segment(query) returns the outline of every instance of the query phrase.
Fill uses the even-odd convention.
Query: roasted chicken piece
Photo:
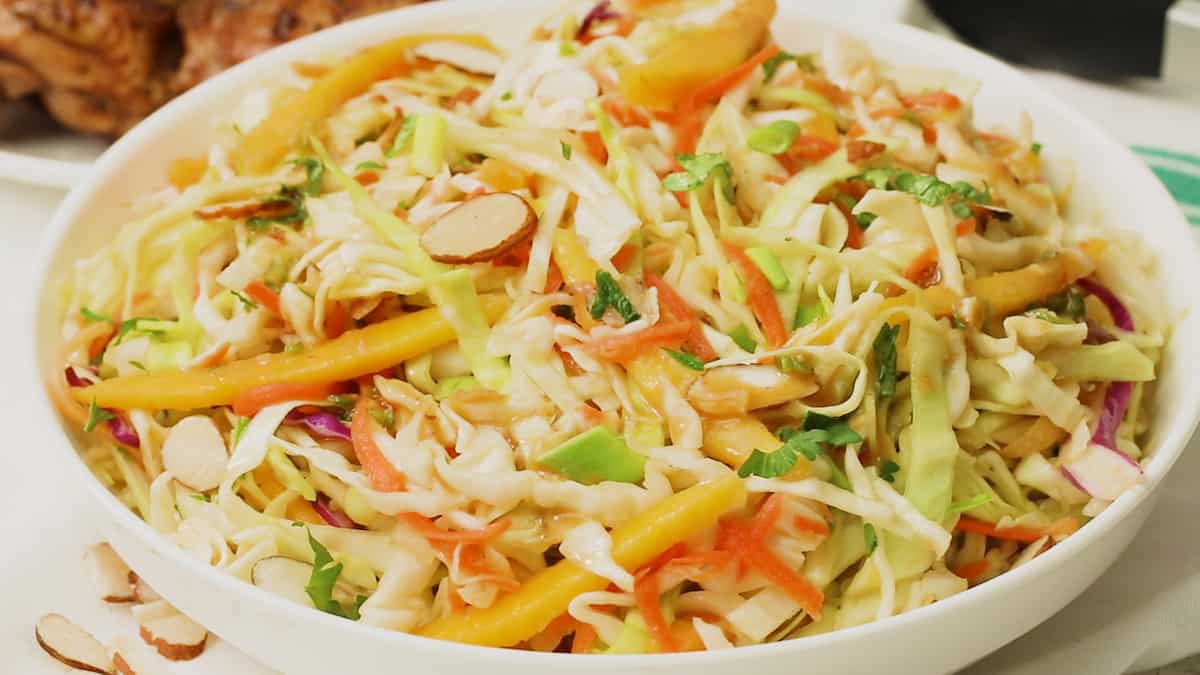
[[[52,116],[68,127],[86,132],[107,135],[119,135],[173,96],[228,67],[278,44],[359,16],[410,4],[420,0],[0,0],[0,95],[9,100],[38,96]]]

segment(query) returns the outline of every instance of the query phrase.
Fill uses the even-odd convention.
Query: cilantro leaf
[[[788,61],[792,61],[796,62],[800,69],[806,72],[811,73],[815,72],[816,67],[811,54],[794,54],[784,51],[779,52],[762,63],[765,75],[765,82],[772,80],[778,68]]]
[[[842,446],[860,442],[864,440],[843,421],[809,413],[805,420],[803,430],[792,427],[783,427],[776,432],[784,442],[782,446],[769,453],[755,449],[739,470],[738,475],[744,478],[753,475],[769,478],[777,477],[785,474],[794,467],[800,455],[804,455],[808,460],[813,461],[825,453],[824,445]]]
[[[573,150],[572,146],[564,141],[560,141],[560,147],[563,158],[567,160],[570,160],[572,156]]]
[[[871,226],[878,217],[876,214],[864,211],[855,215],[855,218],[857,223],[861,229],[865,230]]]
[[[305,587],[306,593],[318,609],[324,612],[352,620],[358,620],[360,607],[366,598],[359,595],[353,606],[347,608],[332,597],[336,582],[342,571],[344,565],[340,562],[335,562],[328,549],[317,540],[308,528],[308,541],[314,553],[313,570],[308,583]]]
[[[236,290],[230,289],[230,291],[241,303],[246,310],[247,311],[251,311],[257,308],[259,304],[247,297],[242,293]]]
[[[878,189],[892,189],[912,194],[922,203],[929,206],[938,206],[944,204],[949,197],[955,196],[965,201],[987,204],[991,202],[990,193],[986,190],[979,190],[966,181],[957,181],[953,184],[943,181],[932,175],[916,173],[904,169],[884,168],[874,168],[863,172],[859,177]]]
[[[353,170],[356,173],[367,171],[384,171],[388,168],[379,162],[371,161],[364,161],[356,165]]]
[[[79,311],[80,315],[86,320],[90,322],[104,322],[113,323],[113,319],[109,316],[105,314],[93,311],[85,306],[81,306]]]
[[[685,171],[670,174],[665,177],[662,183],[665,189],[675,192],[692,191],[702,186],[711,177],[720,183],[723,195],[729,203],[734,203],[735,197],[731,166],[721,153],[706,153],[697,155],[678,154],[676,158]]]
[[[901,468],[899,464],[891,460],[886,460],[880,467],[880,477],[884,480],[890,483],[895,483],[895,475]]]
[[[87,420],[84,427],[85,433],[90,433],[99,425],[110,420],[115,419],[116,415],[98,406],[94,398],[89,407]]]
[[[948,514],[955,514],[971,510],[980,507],[989,503],[993,500],[993,496],[988,493],[981,493],[969,499],[951,503],[948,509]]]
[[[953,214],[960,219],[964,219],[972,217],[973,213],[969,205],[963,202],[959,201],[952,204],[950,208]]]
[[[878,546],[878,535],[873,525],[867,522],[864,526],[864,537],[868,556],[872,555]]]
[[[375,421],[386,429],[391,430],[395,424],[395,412],[389,405],[384,407],[372,408],[370,412]]]
[[[895,342],[900,330],[899,326],[884,324],[873,343],[873,350],[878,372],[877,379],[879,395],[881,399],[888,399],[894,395],[897,377],[896,350]]]
[[[1074,322],[1080,322],[1086,320],[1086,307],[1083,296],[1076,287],[1072,286],[1052,297],[1046,302],[1046,306],[1060,316],[1067,317]]]
[[[499,99],[502,101],[507,101],[512,100],[513,96],[513,92],[507,91],[500,95]]]
[[[1031,152],[1036,155],[1040,155],[1042,150],[1043,146],[1040,142],[1034,142],[1031,146]]]
[[[758,128],[751,131],[748,136],[748,146],[753,150],[772,155],[783,153],[791,147],[800,131],[799,125],[789,120],[778,120],[766,126]]]
[[[404,118],[391,146],[385,153],[385,157],[391,158],[403,150],[414,134],[417,120],[417,116],[409,116]]]
[[[694,355],[686,352],[674,350],[667,348],[663,348],[675,361],[688,368],[695,371],[704,371],[704,363],[701,359]]]
[[[596,274],[596,295],[589,309],[591,316],[597,320],[601,319],[606,311],[611,307],[628,323],[637,320],[640,316],[629,299],[625,295],[611,274],[603,270],[599,270]]]
[[[249,218],[246,222],[247,227],[253,231],[260,230],[271,224],[289,224],[304,223],[308,218],[308,212],[305,203],[305,194],[299,186],[285,185],[274,195],[267,197],[262,201],[270,203],[285,203],[291,206],[291,210],[276,216],[256,216]]]
[[[306,179],[301,187],[305,195],[312,196],[317,196],[321,194],[322,190],[322,184],[325,168],[324,166],[318,159],[309,157],[300,159],[293,160],[289,163],[304,167],[306,172]]]

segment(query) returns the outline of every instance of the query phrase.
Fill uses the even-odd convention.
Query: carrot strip
[[[545,286],[543,292],[545,294],[550,294],[558,292],[563,285],[564,281],[561,271],[555,262],[552,259],[549,264]]]
[[[910,108],[917,108],[947,110],[955,110],[961,107],[962,103],[960,99],[955,95],[949,92],[943,91],[935,91],[911,97],[902,96],[900,101]]]
[[[793,520],[793,529],[802,532],[819,536],[828,536],[831,532],[827,523],[823,521],[819,521],[797,515]]]
[[[952,571],[956,575],[969,581],[973,581],[984,575],[989,570],[989,562],[985,559],[981,559],[962,565]]]
[[[595,339],[585,344],[585,349],[602,358],[621,363],[626,362],[646,352],[663,347],[679,348],[691,332],[691,327],[686,321],[676,321],[669,323],[661,323],[633,333],[619,334]],[[576,316],[579,316],[577,307]]]
[[[453,613],[457,613],[466,610],[467,604],[459,593],[455,584],[447,579],[447,598],[450,608]]]
[[[903,276],[907,279],[924,287],[931,285],[936,282],[936,275],[938,271],[938,252],[935,246],[930,246],[913,260],[904,271]]]
[[[374,439],[374,433],[378,425],[371,416],[369,406],[369,396],[360,396],[352,416],[351,425],[352,445],[357,459],[375,489],[390,492],[404,491],[406,487],[406,477],[386,457]]]
[[[607,96],[602,99],[601,105],[604,111],[613,119],[623,126],[628,127],[630,126],[648,128],[650,124],[650,119],[635,107],[623,99],[611,96]]]
[[[658,570],[652,569],[647,573],[642,574],[635,580],[634,593],[636,603],[644,618],[648,631],[658,645],[660,651],[666,653],[676,652],[678,649],[661,607],[659,595],[659,583]]]
[[[614,254],[610,261],[613,266],[618,270],[624,270],[634,259],[639,251],[639,247],[632,244],[626,244]]]
[[[966,236],[975,232],[979,223],[973,215],[958,222],[955,227],[955,233],[957,237]]]
[[[591,624],[585,623],[580,623],[579,627],[577,628],[573,639],[571,652],[575,654],[589,653],[592,649],[597,639],[597,634],[595,628]]]
[[[1046,535],[1044,530],[1022,527],[1005,528],[999,529],[994,524],[966,517],[961,517],[955,528],[960,531],[981,534],[996,539],[1016,541],[1026,543],[1031,543]]]
[[[351,317],[341,302],[333,301],[326,306],[326,313],[323,327],[328,339],[336,339],[346,332],[350,328]]]
[[[719,77],[698,88],[692,95],[689,103],[692,110],[705,103],[717,100],[747,77],[760,65],[780,52],[780,48],[775,43],[769,43],[743,63]]]
[[[445,541],[464,543],[477,543],[489,541],[505,532],[511,525],[511,518],[501,518],[481,529],[471,530],[446,530],[439,527],[430,519],[418,513],[401,513],[396,516],[399,521],[416,530],[428,540]]]
[[[655,273],[648,271],[644,275],[644,282],[657,290],[659,302],[665,307],[675,320],[688,322],[690,326],[690,332],[684,346],[702,361],[706,362],[717,359],[717,354],[704,335],[700,321],[686,301],[676,290]]]
[[[740,248],[727,242],[722,242],[727,255],[747,289],[748,300],[752,311],[762,327],[765,337],[772,348],[778,348],[788,340],[788,332],[769,283],[761,271]]]
[[[268,287],[262,281],[256,280],[246,285],[243,291],[248,297],[261,305],[276,316],[282,316],[280,308],[280,299],[278,293]]]
[[[838,144],[822,137],[810,135],[801,135],[796,137],[792,145],[786,152],[790,157],[804,161],[811,162],[820,161],[837,151]]]
[[[603,165],[607,163],[608,155],[607,149],[599,133],[592,131],[584,131],[579,134],[584,144],[589,155],[593,157],[598,163]]]
[[[224,359],[230,348],[230,343],[223,343],[203,360],[196,365],[201,368],[207,368],[219,365]]]
[[[323,400],[340,391],[341,387],[335,383],[319,383],[315,384],[282,382],[263,385],[246,390],[236,395],[232,402],[234,414],[245,417],[252,416],[267,406],[287,401],[304,400]]]

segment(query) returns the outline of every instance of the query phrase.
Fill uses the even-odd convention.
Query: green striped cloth
[[[1200,156],[1154,147],[1134,146],[1134,150],[1151,168],[1179,203],[1189,222],[1194,226],[1200,227]]]

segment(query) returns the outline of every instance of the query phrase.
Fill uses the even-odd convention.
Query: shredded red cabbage
[[[140,440],[135,430],[129,422],[124,418],[119,415],[107,421],[108,428],[115,440],[122,444],[132,448],[140,448]]]
[[[1127,309],[1112,291],[1098,282],[1085,278],[1077,281],[1078,285],[1089,293],[1096,296],[1106,306],[1113,318],[1115,325],[1125,331],[1134,331],[1134,323],[1131,315]]]
[[[285,421],[295,424],[301,424],[320,437],[330,439],[351,440],[350,429],[334,415],[327,412],[319,412],[307,414],[292,412]]]
[[[70,387],[86,387],[91,385],[91,382],[82,377],[78,374],[76,366],[67,366],[64,371],[65,379]],[[84,369],[93,375],[98,376],[98,371],[91,367]]]
[[[313,503],[313,510],[328,524],[335,527],[350,529],[357,529],[358,525],[344,513],[333,506],[324,494],[318,494],[316,499]]]
[[[611,6],[610,0],[601,0],[585,15],[577,32],[577,38],[588,34],[593,24],[607,20],[620,18],[621,14],[613,10]]]

